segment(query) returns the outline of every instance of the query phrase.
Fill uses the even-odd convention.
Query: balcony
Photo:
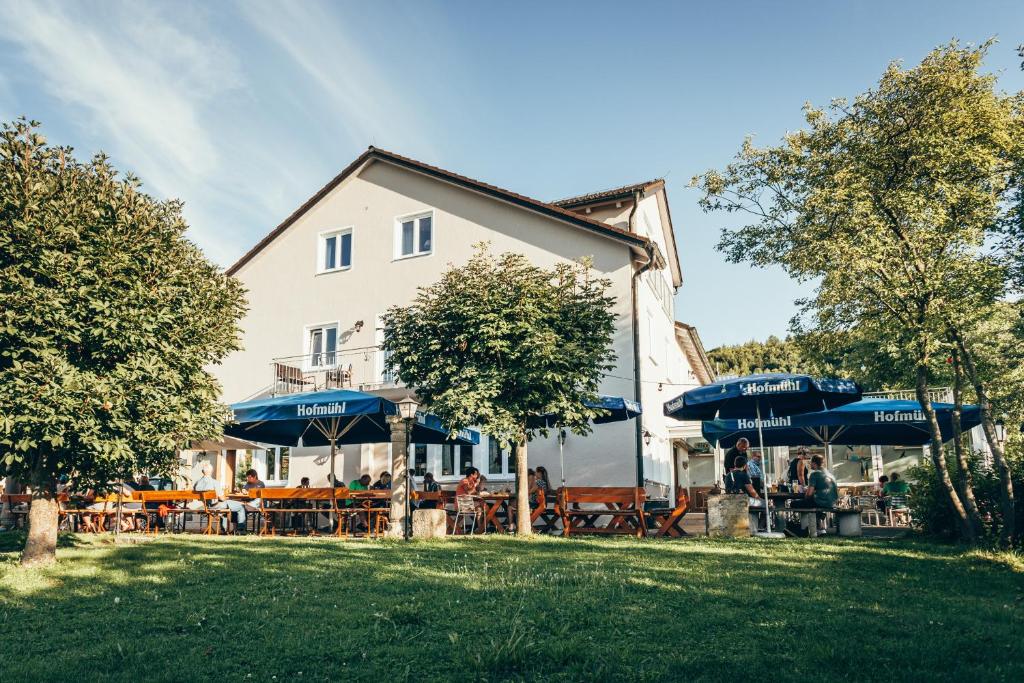
[[[390,372],[384,371],[384,352],[379,346],[372,346],[313,354],[276,358],[271,362],[272,370],[271,395],[276,396],[305,392],[333,389],[352,389],[360,391],[370,391],[400,387]]]
[[[874,392],[864,392],[863,399],[874,399],[897,400],[917,401],[916,391],[912,389],[907,390],[897,390]],[[952,389],[948,387],[939,387],[937,388],[927,388],[927,395],[932,402],[940,402],[951,403],[953,399]]]

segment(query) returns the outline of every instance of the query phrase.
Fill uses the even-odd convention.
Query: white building
[[[630,485],[637,481],[637,468],[651,493],[670,494],[677,479],[671,429],[679,426],[661,413],[664,400],[709,378],[707,365],[695,369],[679,341],[673,296],[682,279],[664,182],[659,180],[550,203],[538,201],[407,158],[371,147],[227,270],[248,288],[249,311],[242,323],[244,348],[215,369],[229,403],[271,394],[342,386],[398,398],[408,393],[383,372],[381,315],[391,306],[410,303],[418,287],[434,283],[449,264],[465,264],[477,242],[488,241],[495,252],[518,251],[542,267],[590,255],[597,275],[611,279],[617,324],[613,342],[618,361],[601,386],[602,393],[640,399],[645,412],[640,420],[597,426],[589,438],[569,436],[565,444],[566,478],[570,485]],[[514,464],[485,434],[479,447],[414,446],[409,461],[418,476],[429,470],[442,482],[455,482],[468,464],[478,466],[492,484],[512,480]],[[326,449],[290,449],[256,452],[255,465],[268,484],[293,485],[306,475],[314,486],[327,482]],[[346,482],[365,472],[374,477],[390,467],[388,444],[345,447],[341,473]],[[530,444],[530,466],[545,465],[556,484],[560,476],[557,440],[553,437]]]

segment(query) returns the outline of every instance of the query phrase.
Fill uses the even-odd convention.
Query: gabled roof
[[[355,173],[365,165],[374,161],[382,161],[445,181],[472,191],[498,199],[622,242],[651,256],[656,250],[656,243],[642,236],[568,210],[558,206],[512,192],[508,190],[473,179],[391,152],[371,146],[261,240],[226,271],[231,276],[255,256],[347,178]]]
[[[648,181],[633,184],[558,200],[550,202],[555,205],[566,208],[591,204],[603,201],[610,201],[623,198],[628,198],[638,191],[650,192],[665,184],[663,179],[653,179]]]
[[[715,372],[706,353],[698,333],[695,327],[676,320],[675,327],[677,341],[682,349],[695,375],[702,386],[712,383],[716,380]]]

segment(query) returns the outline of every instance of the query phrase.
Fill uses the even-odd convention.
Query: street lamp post
[[[418,408],[418,402],[409,394],[403,399],[397,402],[400,417],[405,424],[406,432],[405,451],[406,449],[405,485],[406,491],[405,496],[403,522],[403,538],[407,541],[410,537],[410,498],[413,489],[409,454],[412,424],[415,419]]]

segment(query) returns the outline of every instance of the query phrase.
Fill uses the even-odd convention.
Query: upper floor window
[[[313,368],[334,366],[336,364],[338,333],[338,328],[337,324],[308,327],[308,350],[309,366]]]
[[[352,228],[345,229],[337,230],[320,233],[319,237],[318,258],[318,273],[324,273],[351,268],[352,254]]]
[[[432,252],[433,242],[433,236],[432,211],[424,214],[403,217],[396,219],[395,252],[395,258],[404,258],[429,254]]]

